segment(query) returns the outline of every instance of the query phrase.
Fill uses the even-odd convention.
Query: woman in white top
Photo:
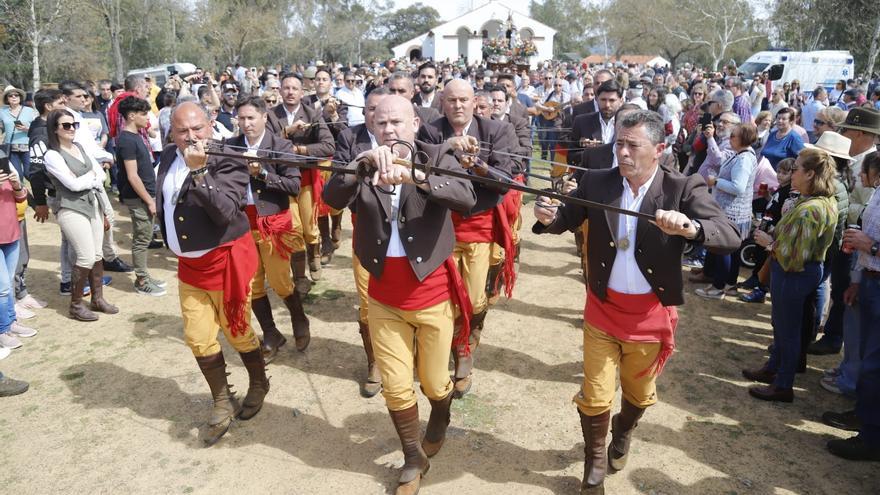
[[[59,207],[57,214],[58,223],[74,251],[76,259],[72,277],[72,287],[69,311],[70,317],[82,321],[94,321],[99,318],[92,311],[98,311],[110,314],[118,313],[118,309],[103,299],[103,266],[102,247],[104,231],[110,227],[105,213],[108,206],[102,200],[102,191],[105,174],[103,169],[74,139],[79,124],[68,110],[54,110],[47,116],[48,150],[44,156],[46,169],[55,188]],[[83,303],[83,290],[88,278],[92,295],[90,308]]]

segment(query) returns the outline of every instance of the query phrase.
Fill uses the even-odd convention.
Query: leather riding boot
[[[585,455],[584,472],[580,491],[580,495],[604,495],[604,479],[607,469],[607,461],[605,449],[605,443],[609,426],[610,410],[595,416],[587,416],[578,409],[585,444],[584,451]]]
[[[323,216],[318,218],[318,224],[321,240],[320,265],[328,265],[332,260],[333,254],[335,249],[331,237],[330,231],[329,216]]]
[[[400,439],[404,458],[404,463],[396,492],[396,495],[416,495],[419,490],[421,477],[426,474],[430,466],[429,461],[420,443],[420,428],[418,408],[417,404],[400,411],[389,411],[396,430]]]
[[[261,346],[265,362],[268,363],[275,357],[279,349],[286,343],[286,339],[277,328],[274,319],[270,303],[268,297],[262,297],[252,300],[252,310],[258,321],[263,333],[263,337]]]
[[[291,320],[295,341],[295,345],[298,351],[305,351],[310,342],[310,324],[308,319],[304,312],[302,300],[298,292],[294,291],[294,293],[283,299],[283,300],[291,315]]]
[[[291,266],[294,278],[295,290],[303,297],[308,294],[312,286],[312,282],[307,275],[306,270],[306,251],[298,251],[291,254]]]
[[[500,297],[502,285],[504,284],[503,275],[496,288],[496,280],[501,272],[504,264],[504,259],[501,263],[494,265],[490,265],[488,272],[487,280],[486,293],[489,305],[494,305]]]
[[[361,395],[366,398],[373,397],[381,391],[381,376],[375,362],[371,340],[371,336],[368,324],[363,322],[359,321],[360,332],[367,358],[368,370],[368,374],[366,379],[361,388]]]
[[[470,325],[471,330],[469,340],[472,352],[479,346],[482,332],[487,314],[488,308],[480,312],[471,316]]]
[[[321,263],[320,244],[308,244],[307,248],[309,269],[309,273],[313,281],[318,281],[321,277]]]
[[[115,314],[119,313],[119,309],[115,306],[107,302],[103,297],[103,281],[104,269],[103,260],[94,263],[89,276],[91,295],[91,303],[90,307],[92,311],[97,311],[109,314]]]
[[[83,301],[83,294],[85,285],[89,278],[90,268],[85,268],[74,265],[71,276],[71,298],[69,308],[69,316],[75,320],[88,322],[98,320],[98,316],[90,310]]]
[[[342,234],[342,212],[330,216],[331,224],[331,241],[335,250],[340,247]]]
[[[584,239],[583,230],[579,228],[574,233],[577,257],[582,258],[583,256],[583,251]]]
[[[242,407],[238,417],[243,420],[247,420],[253,417],[259,412],[263,405],[264,399],[269,390],[270,386],[265,370],[265,363],[261,349],[256,349],[246,353],[240,353],[241,358],[249,376],[249,384],[247,393],[242,403]]]
[[[215,444],[228,430],[240,408],[238,402],[228,384],[225,361],[222,352],[210,356],[196,357],[199,366],[210,388],[213,400],[213,410],[203,437],[203,442],[208,446]]]
[[[429,400],[432,407],[427,426],[425,436],[422,442],[422,447],[424,451],[429,458],[437,454],[440,450],[445,440],[446,433],[450,420],[450,408],[453,394],[451,393],[444,398],[439,400]]]
[[[459,399],[468,393],[472,385],[473,352],[467,356],[459,356],[458,349],[453,349],[452,352],[455,366],[453,398]]]
[[[612,435],[612,439],[608,448],[608,460],[611,467],[615,471],[623,470],[627,462],[628,452],[630,445],[632,433],[645,410],[634,405],[623,399],[620,413],[614,415],[611,422]]]

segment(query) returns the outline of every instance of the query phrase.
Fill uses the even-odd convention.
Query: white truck
[[[129,70],[126,75],[134,75],[151,76],[154,83],[159,87],[163,87],[170,75],[176,74],[183,78],[196,72],[196,65],[189,63],[174,63],[146,68]]]
[[[823,86],[830,91],[839,80],[853,79],[855,75],[853,57],[848,50],[827,50],[807,52],[779,51],[760,51],[751,56],[737,70],[747,78],[767,71],[774,87],[780,86],[785,82],[798,80],[803,91],[809,92],[819,86]]]

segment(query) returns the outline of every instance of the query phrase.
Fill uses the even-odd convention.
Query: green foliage
[[[596,8],[580,0],[545,0],[539,3],[535,0],[531,0],[529,7],[530,16],[535,19],[557,30],[554,40],[554,54],[559,54],[571,52],[586,55],[589,47],[595,42],[595,37],[591,34],[596,24],[597,12]]]
[[[385,44],[389,50],[395,46],[422,34],[435,27],[441,23],[440,16],[437,10],[418,2],[410,6],[388,13],[381,17],[381,24],[384,34]]]

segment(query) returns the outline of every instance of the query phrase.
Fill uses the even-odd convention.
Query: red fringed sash
[[[223,291],[224,313],[229,325],[230,333],[234,336],[243,335],[246,331],[249,314],[246,310],[249,296],[251,282],[257,270],[258,256],[255,244],[249,232],[239,238],[221,245],[198,258],[179,257],[178,276],[182,282],[206,291]]]
[[[272,244],[274,249],[283,259],[288,260],[294,249],[292,236],[290,235],[293,230],[292,217],[289,210],[285,210],[276,214],[263,216],[259,216],[255,205],[247,205],[245,210],[250,224],[251,230],[257,230],[263,240],[269,240]]]

